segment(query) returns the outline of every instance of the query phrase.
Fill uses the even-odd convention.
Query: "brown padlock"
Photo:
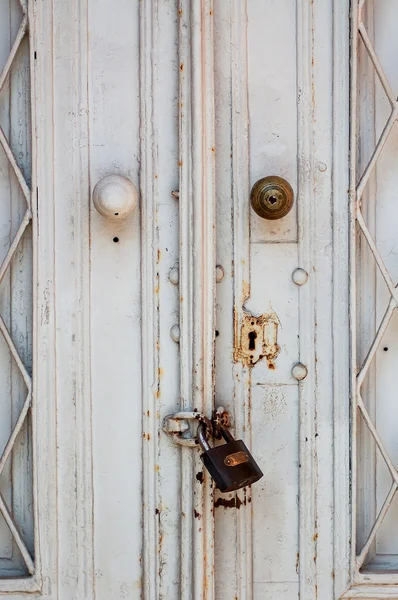
[[[200,423],[198,427],[197,438],[199,444],[204,452],[201,455],[201,459],[220,491],[224,493],[234,491],[246,486],[253,484],[263,476],[262,472],[242,440],[235,440],[232,435],[226,427],[222,426],[220,428],[221,433],[226,443],[215,447],[211,448],[207,438],[207,429],[205,423]]]

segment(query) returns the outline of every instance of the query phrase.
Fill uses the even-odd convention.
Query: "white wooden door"
[[[394,368],[396,360],[396,151],[397,89],[395,27],[398,8],[394,0],[295,0],[45,0],[0,0],[0,597],[64,600],[317,600],[398,598],[398,539],[395,526],[398,486]],[[265,474],[259,482],[236,493],[220,494],[203,468],[195,442],[196,412],[209,416],[222,405],[236,437],[244,439]],[[272,175],[284,177],[294,189],[294,206],[286,217],[273,221],[260,218],[250,206],[250,191],[256,180]],[[119,199],[131,200],[129,212]]]

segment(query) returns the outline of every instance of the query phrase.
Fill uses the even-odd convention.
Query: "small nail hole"
[[[116,216],[117,216],[120,214],[117,212],[113,214]]]
[[[119,242],[119,238],[118,237],[114,237],[113,240],[114,244],[115,243]]]
[[[215,332],[215,336],[218,337],[219,336],[219,332],[217,329]]]
[[[386,353],[388,351],[388,347],[384,347],[383,349]]]

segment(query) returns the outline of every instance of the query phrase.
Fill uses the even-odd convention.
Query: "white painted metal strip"
[[[18,527],[13,518],[6,504],[2,494],[0,492],[0,514],[2,515],[10,530],[27,567],[30,574],[34,574],[34,563],[32,558],[25,544],[19,531]]]
[[[314,326],[315,286],[312,275],[313,270],[315,214],[313,159],[314,154],[313,141],[313,114],[312,95],[313,75],[312,70],[313,60],[312,33],[314,29],[314,18],[311,6],[306,1],[299,1],[297,5],[297,61],[298,67],[297,84],[300,91],[298,107],[299,138],[298,143],[298,180],[299,230],[299,265],[310,274],[308,282],[300,290],[299,298],[300,306],[300,360],[308,367],[308,374],[300,388],[300,484],[299,569],[300,595],[308,600],[316,600],[316,589],[317,566],[315,561],[317,536],[316,525],[316,482],[315,409],[316,388],[314,366]]]
[[[372,584],[368,585],[356,585],[349,589],[341,598],[341,600],[352,600],[356,599],[369,600],[383,600],[396,599],[398,596],[398,585],[386,585],[382,587]]]
[[[9,595],[16,594],[31,594],[36,593],[36,598],[40,598],[42,597],[37,595],[42,589],[42,583],[40,578],[36,574],[32,577],[18,578],[13,577],[0,580],[0,593]],[[16,596],[20,598],[22,596]]]
[[[351,421],[351,448],[352,456],[351,479],[351,509],[352,513],[351,530],[351,575],[354,571],[356,563],[356,508],[357,486],[357,466],[356,462],[357,444],[357,384],[356,377],[357,373],[356,338],[357,317],[356,304],[356,263],[357,259],[356,248],[356,218],[357,208],[356,175],[357,155],[356,151],[357,143],[357,94],[358,64],[358,2],[355,0],[351,6],[351,70],[350,74],[351,82],[350,121],[351,126],[350,131],[350,339],[351,361],[351,402],[352,406]]]
[[[141,343],[142,347],[143,455],[143,593],[145,600],[155,600],[159,598],[160,573],[159,558],[160,547],[159,540],[159,519],[155,517],[158,506],[157,498],[158,490],[158,472],[156,468],[158,461],[158,442],[159,420],[157,404],[159,351],[159,321],[158,304],[159,294],[153,294],[158,285],[157,266],[157,254],[158,242],[156,210],[157,198],[155,173],[157,173],[154,131],[153,99],[154,93],[154,65],[155,23],[158,7],[158,2],[140,2],[140,59],[141,119],[141,160],[140,167],[141,205],[141,227],[142,329]]]
[[[397,483],[395,481],[391,487],[389,492],[383,504],[370,532],[367,540],[363,548],[357,558],[357,570],[359,570],[362,566],[373,541],[374,541],[377,532],[380,527],[387,512],[392,502],[398,487]]]
[[[31,205],[30,200],[30,192],[29,188],[13,154],[10,147],[3,130],[0,126],[0,143],[3,148],[18,181],[22,191],[26,199],[27,204],[30,209]]]
[[[364,380],[366,375],[368,371],[370,365],[382,340],[383,336],[388,325],[390,321],[394,311],[396,307],[396,303],[393,297],[391,297],[389,304],[382,319],[380,323],[375,337],[368,352],[361,368],[358,374],[357,379],[357,385],[359,390]]]
[[[55,246],[54,195],[54,95],[54,50],[53,11],[49,11],[47,5],[29,1],[29,26],[31,70],[32,118],[32,195],[33,214],[32,223],[33,255],[33,376],[32,399],[33,471],[35,534],[35,578],[28,583],[34,589],[43,586],[43,595],[59,597],[58,578],[58,540],[57,523],[58,517],[57,474],[56,405],[56,357],[54,352],[56,341],[55,286],[55,266],[54,262]],[[10,582],[10,589],[22,589],[22,583]]]
[[[333,417],[334,441],[333,445],[334,459],[333,469],[334,489],[333,551],[334,569],[334,597],[339,598],[347,587],[349,579],[350,553],[350,455],[350,409],[349,405],[350,389],[349,318],[348,306],[349,302],[349,222],[347,215],[349,176],[349,101],[350,83],[349,79],[350,5],[349,0],[341,0],[334,4],[333,19],[333,208],[335,223],[333,227],[333,340]]]
[[[4,449],[0,459],[0,475],[4,469],[5,464],[13,449],[15,441],[18,435],[21,430],[24,423],[31,404],[31,393],[29,392],[24,404],[21,412],[19,416],[11,434]]]
[[[27,227],[31,220],[32,215],[29,209],[26,212],[24,217],[15,236],[5,257],[0,267],[0,283],[1,283],[8,268],[15,252],[20,241]]]
[[[397,472],[391,460],[388,455],[387,451],[374,425],[373,424],[369,414],[364,405],[360,394],[358,391],[357,396],[357,409],[359,409],[362,414],[364,421],[368,428],[378,447],[382,457],[383,457],[390,472],[393,477],[398,483]]]
[[[9,55],[7,59],[6,63],[0,75],[0,91],[1,91],[8,76],[12,65],[21,43],[26,33],[28,24],[28,18],[26,13],[23,18]]]
[[[233,276],[234,314],[235,318],[234,329],[234,347],[239,348],[241,341],[240,336],[244,315],[244,304],[250,296],[250,219],[248,198],[250,193],[249,170],[249,142],[248,137],[249,119],[247,89],[248,76],[247,69],[247,1],[233,0],[231,7],[231,24],[232,132],[232,189],[233,211]],[[237,567],[237,596],[242,600],[251,600],[253,596],[253,550],[251,488],[236,492],[242,502],[236,514],[237,526],[237,549],[236,553]],[[237,438],[244,438],[249,448],[251,447],[251,371],[238,359],[234,364],[234,399],[235,430]]]
[[[196,409],[210,416],[213,408],[214,317],[215,265],[214,111],[213,52],[213,0],[203,0],[193,3],[188,0],[181,0],[179,34],[180,70],[180,152],[180,328],[181,386],[182,410]],[[214,596],[214,533],[212,483],[207,473],[202,484],[196,479],[195,473],[202,469],[198,454],[182,447],[181,533],[182,537],[181,556],[181,600],[211,600]]]
[[[61,0],[55,0],[52,5],[53,35],[53,65],[55,84],[52,91],[54,112],[52,121],[54,144],[54,188],[50,197],[54,203],[55,248],[54,261],[56,272],[54,306],[49,307],[56,312],[56,331],[55,358],[56,392],[53,400],[56,404],[57,466],[58,554],[59,600],[65,600],[73,596],[89,600],[94,597],[93,481],[91,375],[90,355],[92,339],[90,335],[90,244],[89,211],[90,206],[88,121],[89,117],[88,86],[88,0],[73,0],[67,4]]]

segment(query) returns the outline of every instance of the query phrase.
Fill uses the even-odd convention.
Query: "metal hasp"
[[[250,196],[251,205],[256,214],[265,219],[270,220],[276,220],[285,217],[290,211],[293,205],[294,199],[294,193],[292,187],[286,180],[281,177],[273,175],[260,179],[253,185]]]
[[[208,433],[206,425],[200,422],[197,432],[197,440],[203,452],[200,457],[204,465],[215,482],[219,490],[223,493],[235,491],[243,487],[249,486],[257,481],[264,475],[242,440],[235,440],[232,435],[226,427],[221,426],[220,430],[222,438],[227,443],[211,448],[207,437]]]

